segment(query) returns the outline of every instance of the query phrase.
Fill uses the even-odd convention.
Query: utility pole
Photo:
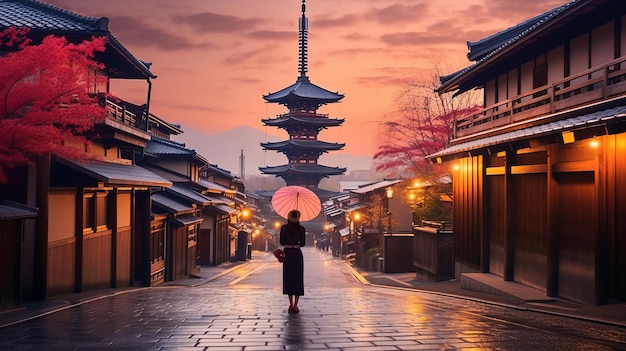
[[[243,149],[241,149],[241,151],[239,159],[239,165],[240,177],[243,182],[245,179],[245,157],[243,151]]]

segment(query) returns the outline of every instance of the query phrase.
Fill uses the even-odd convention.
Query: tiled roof
[[[352,193],[363,194],[377,190],[386,188],[386,187],[394,185],[401,182],[403,180],[383,180],[385,181],[380,181],[372,184],[366,185],[354,190],[351,190]]]
[[[158,156],[184,156],[191,157],[198,160],[202,165],[207,165],[208,161],[204,157],[200,155],[194,150],[186,148],[185,144],[176,142],[171,140],[164,139],[152,136],[151,140],[147,143],[145,150],[146,153],[151,155]]]
[[[439,157],[451,155],[483,148],[508,142],[546,135],[558,133],[579,127],[605,123],[622,122],[626,119],[626,105],[609,109],[581,115],[523,129],[492,136],[451,146],[445,149],[430,155],[427,157],[433,159]]]
[[[264,173],[271,174],[276,174],[291,173],[329,175],[334,175],[343,174],[346,170],[346,168],[333,167],[325,166],[317,164],[286,164],[288,165],[274,166],[264,167],[260,167],[259,170]]]
[[[186,148],[184,143],[180,143],[173,141],[156,137],[153,136],[146,146],[145,152],[154,155],[183,155],[187,156],[196,154],[195,150],[190,149]]]
[[[166,193],[160,192],[151,195],[151,199],[153,204],[163,209],[167,212],[171,214],[178,213],[193,213],[195,210],[190,203],[186,203],[174,196]]]
[[[210,181],[205,179],[200,178],[197,183],[209,190],[210,190],[228,193],[235,193],[236,191],[219,184]]]
[[[471,60],[477,60],[476,63],[452,74],[440,77],[440,81],[443,86],[451,84],[451,82],[468,73],[501,51],[517,42],[523,38],[531,34],[539,28],[556,18],[566,10],[584,0],[572,0],[565,4],[523,22],[493,35],[475,42],[467,42],[469,50],[468,57]]]
[[[109,20],[105,16],[100,18],[83,16],[36,0],[0,0],[0,30],[7,27],[27,27],[31,29],[29,35],[41,37],[50,34],[89,39],[93,36],[107,36],[107,49],[105,53],[97,56],[101,58],[111,77],[118,78],[157,78],[149,69],[150,64],[142,61],[133,56],[110,32],[108,26]]]
[[[306,77],[300,76],[295,83],[279,91],[263,96],[264,99],[269,102],[274,102],[283,104],[289,101],[299,99],[314,100],[320,103],[327,103],[336,102],[342,99],[345,95],[329,91],[314,84]]]
[[[58,162],[97,180],[103,182],[106,186],[115,185],[156,186],[172,186],[171,182],[150,171],[139,166],[104,162],[89,162],[83,163],[59,158]]]
[[[211,206],[211,199],[198,192],[187,186],[182,184],[173,184],[172,186],[166,189],[166,193],[174,194],[174,195],[191,202],[201,206]]]
[[[172,223],[180,227],[185,226],[201,223],[204,219],[191,214],[184,214],[186,215],[181,215],[173,217],[172,219]]]
[[[321,117],[288,116],[281,116],[277,118],[262,119],[262,121],[265,125],[272,126],[302,125],[310,125],[326,127],[333,126],[337,126],[342,125],[345,119]]]
[[[541,25],[549,21],[557,15],[581,0],[572,0],[567,3],[536,16],[507,29],[490,36],[474,42],[467,42],[469,51],[467,55],[470,61],[474,61],[479,60],[494,51],[517,40],[530,33]]]
[[[9,27],[9,26],[26,27],[42,30],[94,32],[101,32],[108,33],[108,19],[105,17],[98,18],[79,15],[71,12],[39,1],[31,0],[0,0],[0,26]]]
[[[271,150],[276,150],[293,148],[308,149],[312,149],[320,151],[331,150],[338,150],[344,147],[346,143],[332,143],[316,140],[302,140],[290,139],[283,141],[275,142],[261,143],[261,147]]]
[[[34,207],[27,206],[22,204],[4,200],[0,200],[0,220],[10,220],[31,218],[36,217],[38,213],[38,209]]]

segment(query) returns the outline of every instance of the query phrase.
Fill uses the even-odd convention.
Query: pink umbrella
[[[301,212],[300,221],[307,221],[317,217],[321,209],[321,202],[317,195],[309,189],[301,186],[286,186],[277,190],[273,195],[271,201],[274,211],[281,217],[286,218],[291,210],[297,210]]]

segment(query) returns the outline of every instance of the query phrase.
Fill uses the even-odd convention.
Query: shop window
[[[97,193],[88,193],[83,195],[83,233],[91,233],[106,230],[108,229],[108,193],[104,192],[99,192]]]
[[[151,236],[151,245],[152,249],[150,254],[151,256],[151,263],[153,263],[164,260],[165,252],[165,245],[164,247],[165,239],[165,230],[161,222],[161,224],[157,226],[153,226]]]
[[[197,238],[196,225],[190,225],[192,226],[188,226],[188,248],[191,247],[195,246],[197,243]]]

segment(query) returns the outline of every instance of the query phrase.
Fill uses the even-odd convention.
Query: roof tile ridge
[[[37,0],[17,0],[20,2],[33,4],[31,5],[35,7],[44,10],[51,10],[63,17],[79,21],[83,23],[92,25],[96,27],[96,29],[108,32],[110,33],[108,26],[110,20],[106,17],[96,17],[81,15],[65,9]]]

